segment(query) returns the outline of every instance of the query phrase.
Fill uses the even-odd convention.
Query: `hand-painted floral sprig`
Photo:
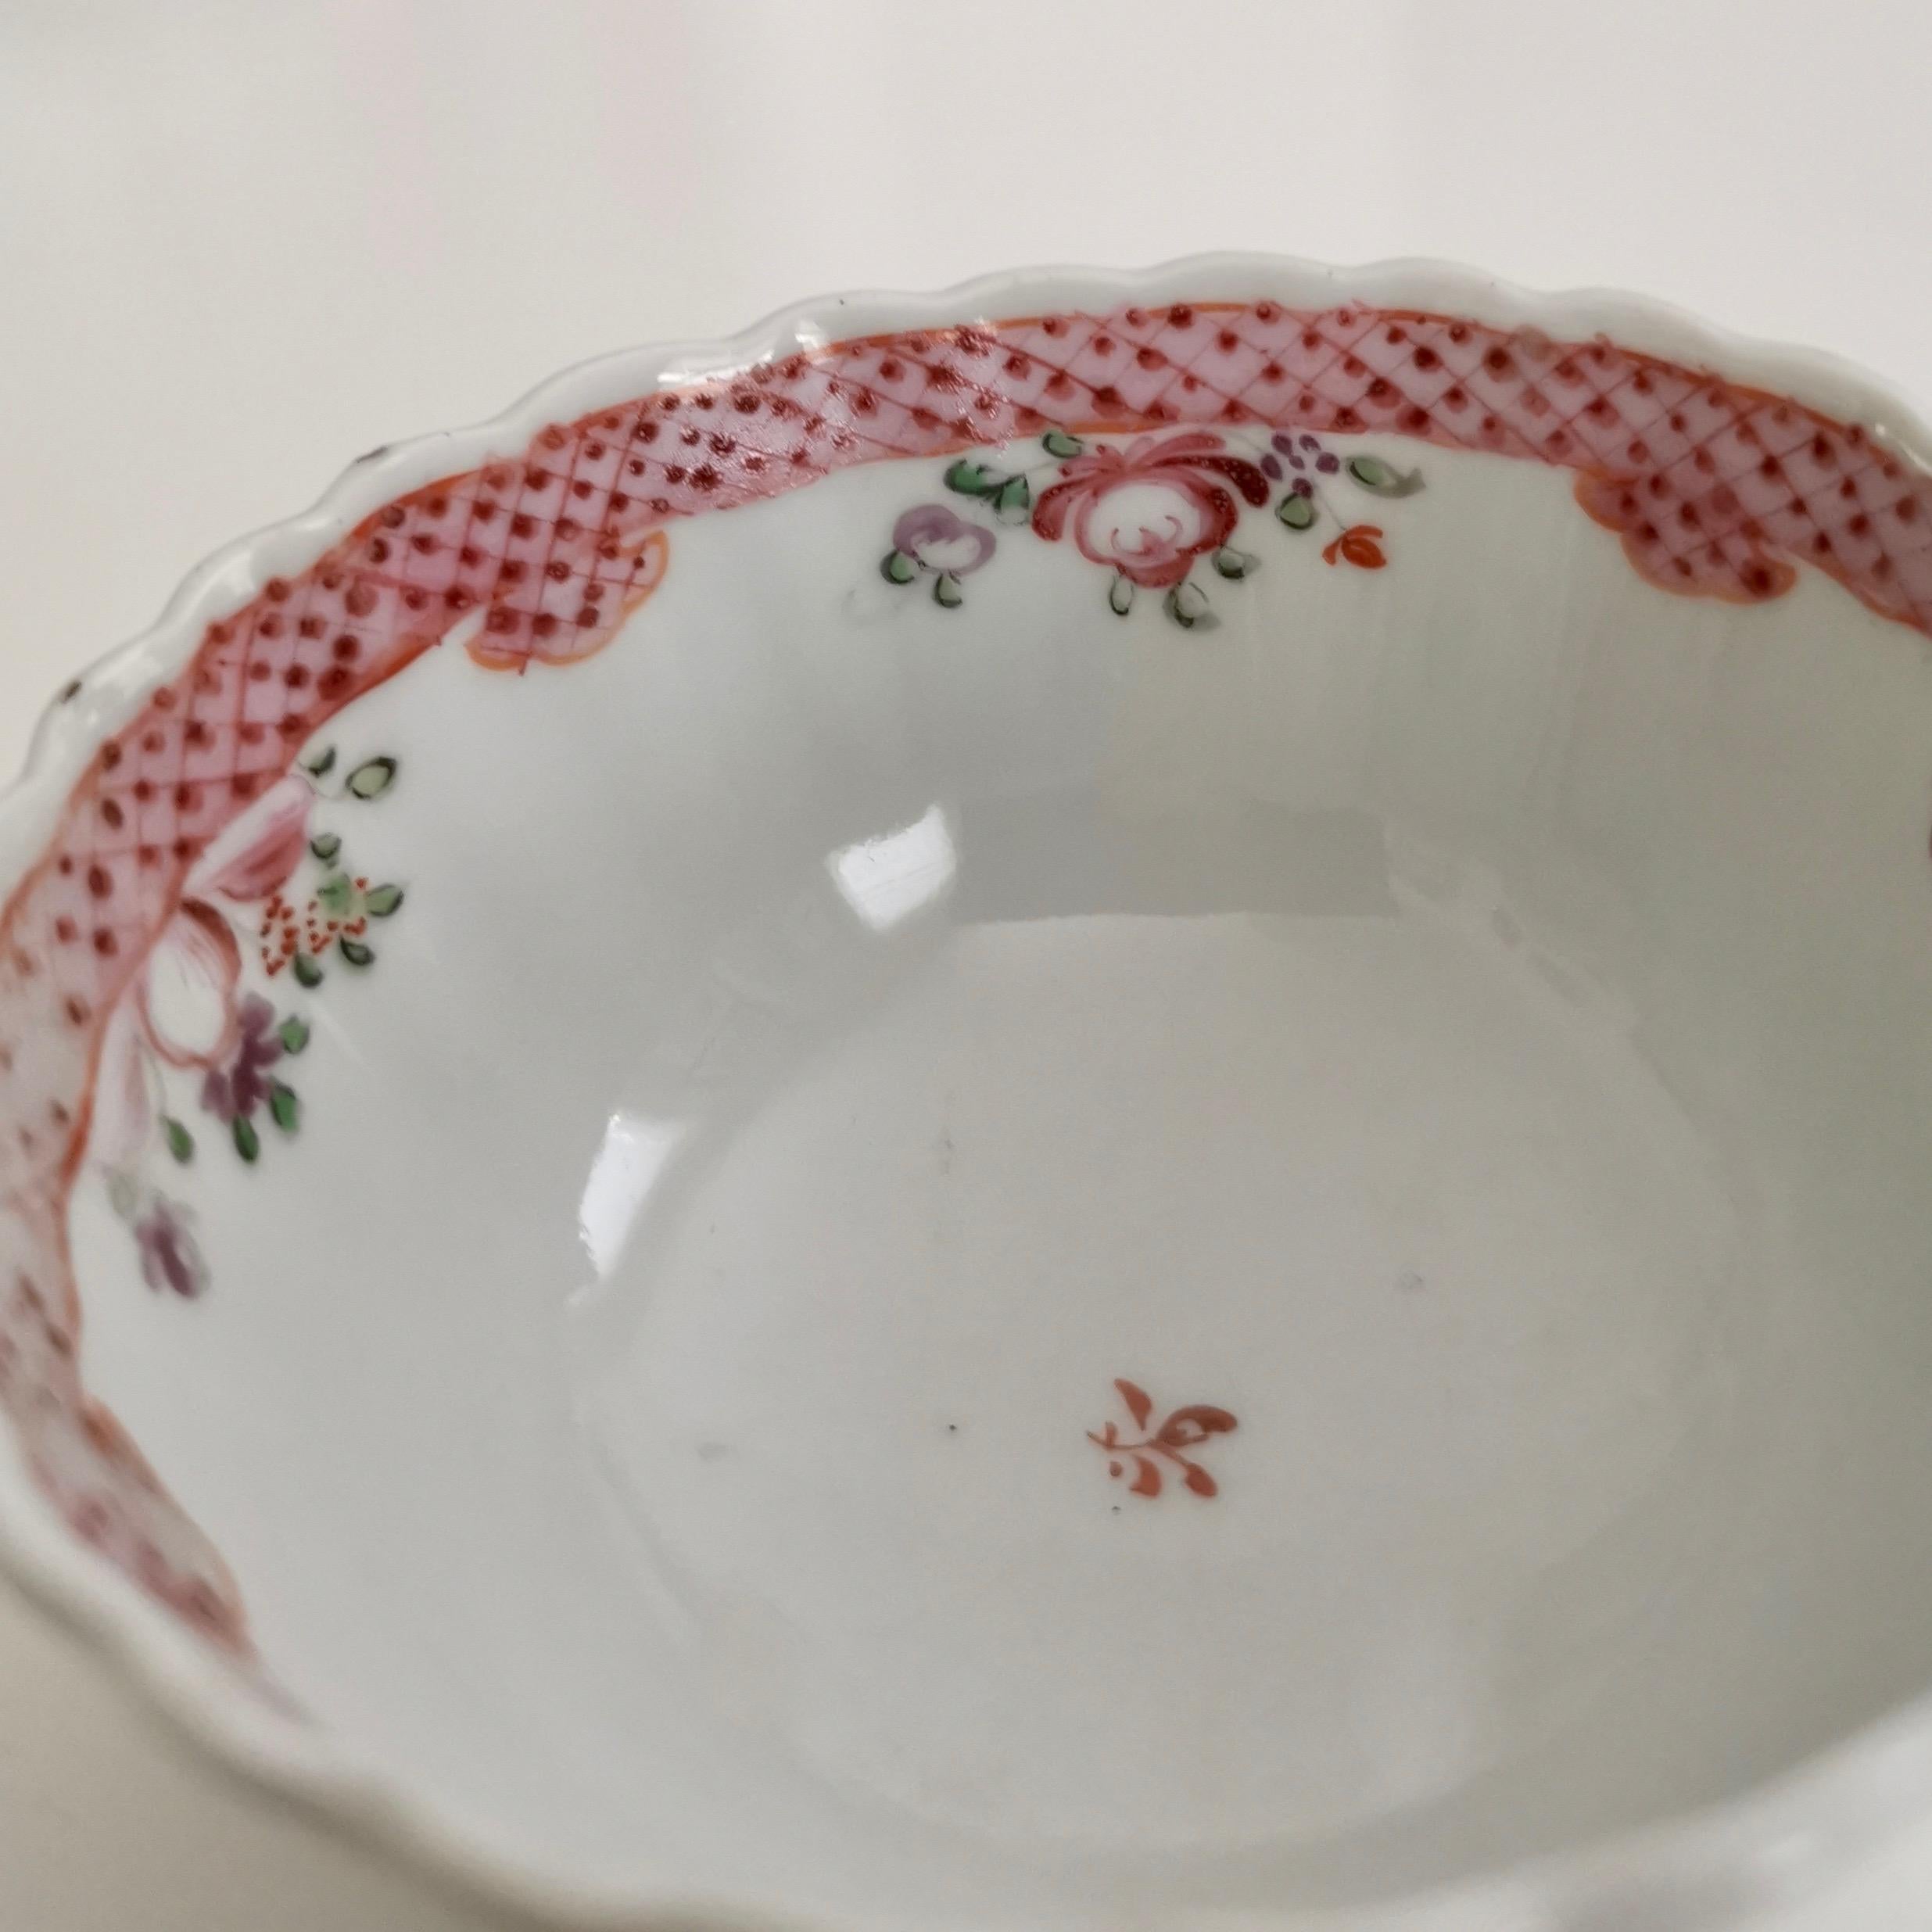
[[[305,989],[319,986],[331,951],[353,968],[367,968],[376,957],[366,937],[371,920],[391,917],[403,903],[403,888],[350,873],[339,832],[310,825],[318,802],[370,804],[388,793],[400,768],[392,757],[365,758],[332,786],[337,756],[332,747],[282,778],[207,848],[186,877],[179,906],[116,1008],[106,1037],[92,1151],[106,1170],[109,1201],[131,1229],[147,1285],[188,1298],[200,1293],[208,1279],[188,1210],[148,1178],[148,1160],[156,1139],[179,1166],[193,1163],[198,1135],[169,1091],[177,1074],[195,1079],[198,1111],[219,1124],[240,1160],[253,1166],[263,1154],[264,1121],[289,1137],[299,1131],[302,1106],[285,1067],[310,1042],[308,1020],[243,985],[242,934],[255,944],[264,974],[271,982],[285,970]],[[299,905],[291,884],[306,870],[312,887]],[[259,905],[260,919],[246,920],[241,911]]]
[[[1278,433],[1238,453],[1220,433],[1199,429],[1138,437],[1125,444],[1092,442],[1056,428],[1040,439],[1044,458],[1019,468],[1001,468],[978,457],[958,457],[944,471],[946,487],[990,514],[991,521],[962,515],[944,504],[923,504],[899,517],[880,573],[895,586],[930,578],[934,601],[949,610],[964,602],[963,579],[992,559],[1000,526],[1028,525],[1041,538],[1057,543],[1069,532],[1084,556],[1114,570],[1108,602],[1117,615],[1127,615],[1139,590],[1160,590],[1165,614],[1183,629],[1210,621],[1209,593],[1193,575],[1203,557],[1221,579],[1238,582],[1260,567],[1260,557],[1233,544],[1244,504],[1259,509],[1274,499],[1274,516],[1286,530],[1304,533],[1327,518],[1341,527],[1321,553],[1325,563],[1378,570],[1387,564],[1379,525],[1350,523],[1325,504],[1321,479],[1344,475],[1358,488],[1387,499],[1409,496],[1424,487],[1418,471],[1400,471],[1375,455],[1338,456],[1312,433]]]
[[[1143,1432],[1139,1441],[1123,1441],[1117,1424],[1109,1421],[1100,1432],[1087,1431],[1088,1439],[1109,1454],[1109,1475],[1121,1479],[1130,1460],[1135,1469],[1130,1493],[1147,1497],[1158,1496],[1163,1491],[1163,1475],[1157,1457],[1179,1466],[1187,1489],[1202,1497],[1217,1496],[1219,1486],[1209,1471],[1181,1452],[1204,1444],[1213,1436],[1231,1432],[1238,1426],[1236,1418],[1226,1410],[1207,1405],[1190,1405],[1171,1411],[1156,1428],[1149,1428],[1154,1404],[1145,1392],[1131,1381],[1117,1378],[1114,1385],[1135,1427]]]
[[[260,929],[263,965],[271,979],[286,967],[304,988],[317,987],[324,978],[323,961],[332,946],[346,964],[362,969],[373,964],[375,955],[366,937],[371,919],[391,916],[402,904],[403,890],[393,884],[371,884],[367,877],[350,874],[342,855],[342,839],[333,831],[322,831],[310,840],[309,853],[323,873],[310,900],[299,909],[278,891],[268,901]],[[318,796],[367,802],[379,798],[390,788],[398,769],[396,760],[385,756],[367,758],[353,769],[333,792],[323,790],[323,782],[336,767],[332,746],[303,769]]]
[[[1355,484],[1374,494],[1392,498],[1413,495],[1424,486],[1419,471],[1400,472],[1378,457],[1357,454],[1344,462],[1311,433],[1274,435],[1260,466],[1272,480],[1284,479],[1283,461],[1296,473],[1276,507],[1276,515],[1284,526],[1298,532],[1313,529],[1321,514],[1317,478],[1345,472]],[[1385,532],[1378,525],[1347,524],[1322,550],[1323,561],[1332,566],[1342,561],[1369,570],[1384,568],[1388,560],[1380,543]]]

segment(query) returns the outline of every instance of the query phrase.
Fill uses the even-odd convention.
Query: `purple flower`
[[[960,577],[980,568],[991,556],[997,542],[993,531],[962,519],[943,504],[927,504],[906,511],[894,525],[892,539],[894,550],[929,569]]]
[[[274,1007],[259,995],[250,994],[242,1000],[238,1010],[238,1037],[228,1069],[211,1069],[204,1080],[201,1097],[203,1108],[226,1124],[249,1117],[269,1099],[271,1087],[267,1072],[283,1056],[283,1044],[274,1030]]]
[[[1271,453],[1264,455],[1260,461],[1260,467],[1264,475],[1274,480],[1279,480],[1283,474],[1281,465],[1278,457]]]
[[[1334,474],[1339,469],[1339,459],[1332,453],[1324,453],[1317,458],[1316,466],[1318,471],[1324,474]]]
[[[195,1298],[206,1285],[207,1271],[199,1248],[176,1206],[157,1194],[147,1213],[134,1224],[134,1231],[144,1281],[153,1292],[170,1291],[185,1299]]]

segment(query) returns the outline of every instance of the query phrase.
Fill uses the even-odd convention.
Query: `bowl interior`
[[[111,1036],[69,1222],[88,1378],[238,1578],[265,1670],[317,1722],[508,1858],[625,1895],[752,1897],[852,1923],[1038,1916],[1044,1900],[1337,1905],[1479,1874],[1736,1795],[1848,1736],[1932,1679],[1927,1122],[1932,1120],[1932,916],[1926,848],[1932,690],[1922,639],[1810,568],[1755,602],[1670,593],[1579,503],[1571,468],[1398,435],[1084,421],[843,472],[676,527],[605,649],[495,676],[479,619],[301,737],[299,766],[205,852],[168,923]]]

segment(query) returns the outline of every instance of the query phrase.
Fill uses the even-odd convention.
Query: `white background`
[[[728,333],[793,298],[853,285],[930,286],[1020,261],[1143,262],[1217,246],[1271,249],[1346,261],[1412,253],[1462,258],[1531,285],[1613,284],[1665,296],[1729,325],[1837,349],[1922,397],[1931,389],[1932,5],[1902,0],[0,0],[0,771],[16,767],[38,707],[70,672],[148,623],[189,564],[224,539],[306,504],[354,453],[379,442],[486,415],[562,364],[642,339]],[[160,1733],[67,1639],[0,1593],[0,1932],[456,1932],[505,1924],[238,1790]],[[1895,1848],[1774,1932],[1932,1927],[1932,1835]]]

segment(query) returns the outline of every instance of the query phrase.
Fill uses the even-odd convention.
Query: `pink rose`
[[[201,855],[184,888],[189,897],[205,898],[214,894],[243,903],[264,899],[288,880],[303,857],[314,795],[310,783],[292,772],[280,780],[211,841]]]
[[[233,1002],[241,971],[240,949],[227,918],[205,900],[185,899],[158,939],[134,987],[134,1008],[147,1045],[168,1065],[178,1068],[209,1066],[227,1051],[235,1034]]]
[[[314,792],[304,777],[292,773],[270,789],[206,848],[185,881],[183,901],[163,932],[135,985],[137,1007],[149,1044],[169,1065],[210,1067],[233,1045],[238,1025],[234,1002],[241,966],[239,950],[228,918],[213,903],[217,897],[242,902],[256,901],[278,889],[292,876],[306,848]]]
[[[242,959],[234,930],[217,901],[253,901],[274,892],[292,876],[306,850],[314,791],[305,778],[292,773],[271,787],[206,848],[184,882],[183,897],[128,989],[107,1033],[95,1102],[95,1149],[112,1166],[132,1160],[152,1124],[152,1104],[145,1067],[148,1053],[176,1069],[213,1070],[231,1056],[245,1036],[245,1016],[236,1003]]]
[[[1034,529],[1048,541],[1060,539],[1070,513],[1075,541],[1084,555],[1145,588],[1169,588],[1184,581],[1197,557],[1225,546],[1238,522],[1240,510],[1228,483],[1251,505],[1264,505],[1270,496],[1267,482],[1255,464],[1226,453],[1220,439],[1209,432],[1176,433],[1164,441],[1144,436],[1124,449],[1105,446],[1064,463],[1060,480],[1042,493],[1034,508]]]

